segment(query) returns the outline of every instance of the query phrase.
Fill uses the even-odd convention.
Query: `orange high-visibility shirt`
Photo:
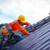
[[[10,26],[13,31],[15,32],[19,31],[18,30],[27,35],[29,35],[29,32],[28,32],[22,27],[18,21],[18,19],[16,22],[12,23],[9,24],[8,27]],[[30,22],[26,22],[21,25],[27,25],[28,27],[29,23]],[[8,33],[8,35],[9,35],[9,34]]]

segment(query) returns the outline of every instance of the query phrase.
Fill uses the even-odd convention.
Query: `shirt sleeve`
[[[27,25],[27,26],[31,23],[28,22],[26,22],[21,25]]]
[[[17,26],[18,30],[25,34],[29,36],[29,32],[28,32],[21,26]]]

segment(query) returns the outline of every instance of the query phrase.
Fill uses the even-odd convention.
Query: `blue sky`
[[[50,11],[50,0],[0,0],[0,24],[3,23],[9,23],[19,18],[17,17],[21,14],[22,14],[26,17],[26,21],[30,22],[31,24],[35,23],[48,16],[48,14]]]

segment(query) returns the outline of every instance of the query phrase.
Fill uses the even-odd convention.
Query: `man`
[[[15,34],[14,32],[17,32],[18,30],[25,34],[28,35],[28,36],[31,35],[30,33],[26,31],[26,30],[22,27],[24,25],[30,26],[33,31],[34,29],[30,23],[25,21],[25,16],[24,15],[19,15],[18,20],[15,21],[15,22],[13,22],[8,25],[7,28],[5,28],[2,30],[2,34],[6,34],[3,37],[2,41],[4,41],[4,38],[6,40],[6,38],[5,37],[7,37],[11,35],[11,37],[13,36],[15,41],[17,39],[17,43],[21,39],[21,36],[17,34]],[[11,31],[11,33],[9,33],[9,29]],[[8,28],[8,29],[7,29]]]
[[[16,21],[11,23],[7,26],[9,29],[10,31],[11,29],[11,37],[12,35],[16,38],[18,38],[18,41],[21,37],[21,36],[17,34],[15,34],[13,33],[18,31],[18,30],[25,34],[29,36],[30,35],[32,35],[30,33],[25,30],[22,26],[25,25],[30,26],[33,31],[34,29],[30,23],[25,21],[25,16],[23,15],[19,15],[18,20],[16,20]],[[2,32],[2,34],[5,34],[5,32],[7,37],[8,35],[9,37],[10,33],[7,32],[9,32],[5,27]]]
[[[9,28],[13,30],[13,32],[17,32],[18,30],[25,34],[29,36],[31,34],[25,30],[22,26],[25,25],[30,26],[33,31],[34,29],[30,23],[25,21],[25,16],[21,15],[20,14],[17,21],[16,19],[16,21],[9,24],[8,27]],[[3,33],[6,33],[7,32],[6,27],[3,31]],[[8,33],[5,35],[8,36],[10,34]],[[12,34],[12,33],[11,32],[11,34]]]

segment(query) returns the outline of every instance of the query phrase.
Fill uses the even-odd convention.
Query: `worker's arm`
[[[18,30],[25,34],[29,36],[29,32],[28,32],[21,26],[14,26],[17,27]]]
[[[29,25],[33,32],[34,28],[32,26],[32,24],[29,24]]]
[[[25,25],[29,26],[30,23],[28,22],[26,22],[21,25]]]
[[[32,30],[33,32],[34,28],[32,26],[33,25],[28,22],[24,22],[26,23],[21,24],[24,25],[30,26],[30,27]]]

